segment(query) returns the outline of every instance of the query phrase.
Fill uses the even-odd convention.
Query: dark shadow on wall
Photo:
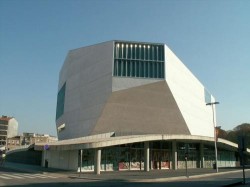
[[[8,162],[12,162],[25,164],[36,165],[41,165],[42,155],[42,151],[35,151],[34,148],[32,148],[26,151],[23,151],[12,153],[6,156],[6,161]]]

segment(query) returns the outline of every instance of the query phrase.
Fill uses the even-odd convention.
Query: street
[[[7,168],[0,168],[0,186],[30,186],[35,187],[44,186],[48,187],[71,186],[81,186],[94,187],[111,186],[130,187],[134,186],[139,187],[143,187],[147,186],[158,187],[168,186],[175,187],[180,187],[182,186],[189,187],[203,186],[201,187],[212,186],[223,186],[234,183],[242,181],[242,172],[238,171],[224,174],[223,172],[218,175],[210,175],[203,177],[192,176],[189,178],[185,178],[183,175],[181,178],[173,180],[173,178],[169,179],[170,178],[162,178],[158,181],[156,177],[152,177],[152,175],[157,175],[157,171],[152,173],[151,178],[142,178],[136,179],[125,178],[121,179],[112,173],[103,175],[99,177],[93,174],[83,174],[57,173],[50,173],[34,172],[30,173],[26,172],[21,172],[16,170],[12,170]],[[250,182],[250,170],[246,170],[246,181]],[[138,172],[132,172],[135,176]],[[122,175],[126,176],[126,173],[122,173]],[[244,186],[250,186],[249,183]]]

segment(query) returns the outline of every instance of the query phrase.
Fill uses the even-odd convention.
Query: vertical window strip
[[[164,62],[161,62],[161,78],[165,78],[165,69]]]
[[[115,60],[114,63],[114,73],[113,71],[114,76],[117,76],[117,60]]]
[[[116,43],[114,49],[114,70],[113,75],[116,76],[132,77],[151,78],[164,78],[164,46],[160,45],[133,44],[127,43]]]
[[[132,77],[135,77],[135,73],[136,69],[135,65],[135,61],[132,61]]]

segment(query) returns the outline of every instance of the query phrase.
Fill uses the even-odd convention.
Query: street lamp
[[[211,102],[206,104],[207,105],[211,105],[213,117],[214,132],[214,137],[215,151],[215,159],[216,171],[218,174],[218,170],[217,157],[217,143],[216,130],[216,126],[214,114],[214,106],[212,106],[220,103],[218,102]]]

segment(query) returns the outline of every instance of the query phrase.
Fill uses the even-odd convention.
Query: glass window
[[[136,53],[135,59],[139,59],[139,51],[141,46],[140,45],[136,46],[138,45],[135,45]]]
[[[162,62],[158,63],[158,76],[159,78],[163,78],[162,75],[162,63],[160,63]]]
[[[125,52],[126,56],[125,54],[125,59],[128,59],[128,53],[129,49],[128,48],[128,44],[126,44]]]
[[[131,76],[131,61],[127,61],[127,75],[128,77]]]
[[[164,45],[159,45],[139,43],[128,43],[124,42],[120,43],[116,42],[114,46],[114,57],[113,76],[135,77],[148,78],[164,78]]]
[[[116,59],[119,58],[119,44],[114,45],[116,46],[114,53],[114,55]]]
[[[152,78],[153,78],[153,63],[151,61],[149,64],[149,77]]]
[[[148,78],[149,76],[149,62],[145,62],[145,77]]]
[[[57,98],[57,104],[56,115],[56,119],[57,119],[64,113],[64,109],[65,95],[66,87],[66,83],[64,83],[64,84],[58,93]]]
[[[151,60],[154,60],[155,58],[155,53],[154,46],[152,46],[151,55],[152,56]]]
[[[132,54],[131,49],[132,51],[132,45],[128,45],[128,57],[126,58],[131,59]]]
[[[148,46],[148,59],[149,61],[152,60],[152,46]]]
[[[122,48],[120,44],[118,48],[119,53],[119,57],[117,58],[122,58]]]
[[[137,59],[141,59],[142,52],[142,48],[140,44],[139,46],[139,52],[137,58]]]
[[[141,55],[141,59],[144,60],[145,60],[145,54],[146,46],[144,44],[143,47],[141,51],[142,52]]]
[[[122,76],[126,76],[126,68],[127,64],[126,66],[126,61],[123,61],[123,69],[122,67],[123,71]]]
[[[140,72],[139,61],[136,61],[136,77],[140,77],[139,72]]]
[[[120,68],[122,67],[121,60],[118,60],[118,72],[117,72],[119,77],[120,76],[121,76],[122,69]]]
[[[136,57],[135,53],[136,49],[135,50],[135,45],[133,45],[131,49],[132,53],[132,59],[135,59],[135,55]]]
[[[117,76],[117,70],[118,62],[119,61],[115,60],[114,65],[114,76]]]
[[[122,48],[123,52],[122,58],[124,58],[125,60],[126,56],[126,45],[122,44]]]
[[[148,54],[149,56],[148,49],[149,51],[149,46],[150,45],[146,46],[144,51],[145,59],[145,60],[149,60]]]
[[[154,56],[154,60],[157,61],[158,59],[158,46],[155,47]]]
[[[131,68],[132,72],[131,76],[134,77],[135,77],[135,61],[132,61],[132,67]]]
[[[162,46],[160,47],[161,51],[161,56],[160,60],[163,61],[164,61],[164,46]]]
[[[157,78],[157,62],[154,62],[153,64],[154,68],[152,69],[154,69],[154,73],[153,77],[156,78]]]
[[[161,78],[164,78],[165,76],[165,69],[164,62],[162,62],[161,65]]]
[[[140,67],[139,65],[140,73],[140,77],[144,77],[144,62],[142,61],[140,61]]]

